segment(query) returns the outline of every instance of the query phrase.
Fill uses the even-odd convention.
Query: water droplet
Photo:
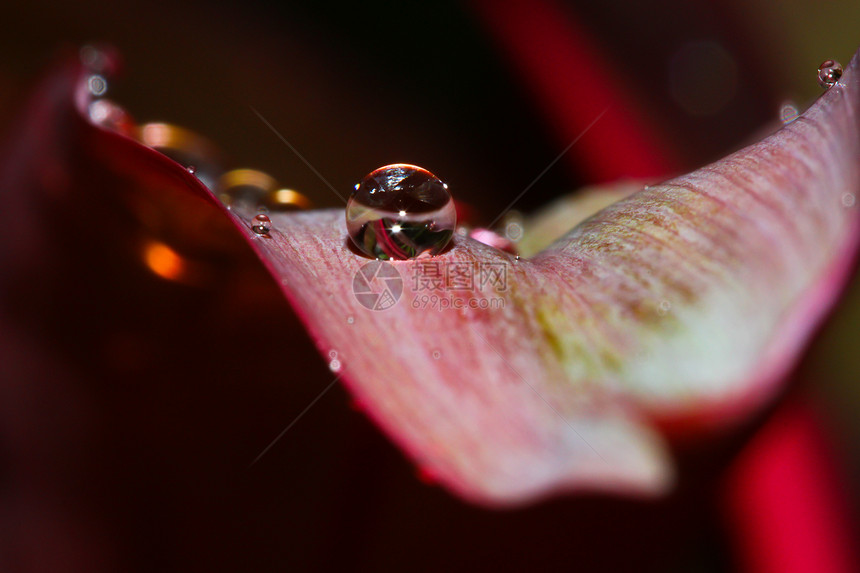
[[[834,86],[840,79],[843,73],[843,68],[840,63],[834,60],[826,60],[819,66],[817,79],[820,86],[828,89]]]
[[[856,196],[851,193],[843,193],[841,200],[844,207],[850,208],[855,206],[856,202]]]
[[[663,315],[667,314],[671,309],[671,303],[667,300],[662,300],[659,304],[658,314]]]
[[[452,238],[456,224],[456,213],[453,200],[444,183],[427,170],[416,166],[404,164],[394,164],[377,169],[365,177],[356,187],[349,200],[346,211],[346,221],[350,239],[359,250],[372,257],[385,260],[414,258],[424,253],[435,255],[442,251]]]
[[[351,325],[354,324],[354,317],[351,315],[347,317],[347,323]]]
[[[329,369],[333,372],[339,372],[342,367],[342,365],[338,357],[338,352],[332,349],[329,353],[330,362],[329,360]]]
[[[780,107],[779,113],[780,121],[784,124],[788,124],[796,120],[799,115],[799,110],[795,104],[791,102],[784,102]]]
[[[192,165],[188,165],[186,168],[186,171],[190,174],[195,174],[197,170],[196,166]]]
[[[441,357],[441,353],[438,349],[434,349],[432,352],[432,356],[434,360],[439,360]]]
[[[267,214],[259,213],[253,218],[252,223],[252,229],[254,233],[261,236],[268,235],[271,229],[271,220]]]
[[[102,76],[98,74],[92,74],[87,80],[88,91],[94,96],[99,97],[106,93],[108,86],[106,79]]]

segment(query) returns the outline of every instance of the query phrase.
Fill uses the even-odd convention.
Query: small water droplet
[[[197,170],[196,166],[192,165],[188,165],[186,168],[186,171],[190,174],[195,174]]]
[[[87,80],[88,91],[94,96],[98,97],[103,95],[107,92],[108,86],[106,79],[102,76],[98,74],[92,74]]]
[[[850,208],[855,206],[856,202],[856,196],[851,193],[843,193],[841,200],[844,207]]]
[[[785,102],[780,106],[779,115],[780,121],[784,124],[788,124],[793,122],[798,117],[800,112],[796,105],[792,102]]]
[[[351,315],[347,317],[347,323],[351,325],[354,324],[354,317]]]
[[[412,259],[424,253],[435,255],[441,252],[452,238],[456,224],[456,213],[453,200],[444,183],[427,170],[413,165],[393,164],[377,169],[365,177],[356,187],[349,199],[346,210],[346,223],[350,239],[359,250],[371,257],[384,260],[391,259]]]
[[[515,260],[515,261],[519,261],[520,260],[520,256],[518,255],[516,255]]]
[[[329,360],[329,369],[333,372],[339,372],[342,366],[341,362],[338,358],[338,352],[332,349],[329,353],[330,362]]]
[[[268,235],[271,229],[271,220],[268,215],[261,213],[256,215],[253,219],[252,224],[252,230],[258,235]]]
[[[842,76],[843,72],[843,68],[841,64],[834,60],[826,60],[819,66],[817,79],[820,86],[828,89],[834,86]]]
[[[441,353],[438,349],[434,349],[432,352],[432,356],[434,360],[439,360],[441,357]]]
[[[667,300],[662,300],[659,304],[658,314],[663,315],[667,314],[671,309],[671,303]]]

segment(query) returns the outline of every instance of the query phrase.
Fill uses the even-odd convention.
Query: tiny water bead
[[[403,164],[394,164],[379,168],[368,175],[357,185],[348,202],[346,210],[346,223],[349,236],[354,245],[365,254],[378,259],[411,259],[425,253],[435,255],[441,252],[452,238],[456,225],[456,215],[455,206],[447,185],[427,170],[413,165]]]
[[[829,89],[837,83],[843,74],[843,68],[841,64],[834,60],[827,60],[818,67],[818,83],[823,87]]]
[[[780,107],[779,113],[780,121],[785,125],[789,124],[796,120],[800,114],[798,107],[792,102],[784,102]]]
[[[255,234],[262,236],[268,235],[271,229],[271,220],[269,216],[263,213],[259,213],[253,218],[252,223],[252,229]]]
[[[342,364],[338,357],[338,352],[335,350],[331,350],[329,353],[330,362],[329,360],[329,369],[333,372],[337,373],[341,370]]]

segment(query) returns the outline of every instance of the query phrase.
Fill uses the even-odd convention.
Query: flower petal
[[[672,481],[672,468],[659,427],[708,429],[737,424],[772,397],[844,282],[857,245],[857,216],[851,198],[858,190],[857,56],[843,77],[800,118],[763,141],[693,173],[645,189],[597,213],[530,260],[519,259],[467,238],[457,237],[452,248],[437,258],[373,264],[349,248],[342,209],[271,214],[272,231],[261,237],[250,228],[254,213],[232,210],[228,214],[280,284],[325,356],[370,416],[424,468],[446,486],[473,501],[491,504],[520,503],[559,489],[611,490],[645,494],[665,491]],[[368,310],[354,289],[364,270],[381,266],[393,270],[403,283],[402,296],[387,310]],[[461,269],[475,283],[460,291],[450,283],[426,291],[423,276],[434,268],[443,275]],[[181,188],[221,204],[178,165],[172,165]],[[156,161],[149,149],[137,149],[137,163]],[[102,132],[101,137],[137,146],[117,133]]]

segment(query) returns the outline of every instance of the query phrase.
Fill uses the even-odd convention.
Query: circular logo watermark
[[[388,309],[395,305],[401,297],[403,290],[403,282],[400,273],[394,265],[380,260],[374,260],[365,264],[355,273],[353,281],[353,292],[357,301],[367,309],[376,311]]]

